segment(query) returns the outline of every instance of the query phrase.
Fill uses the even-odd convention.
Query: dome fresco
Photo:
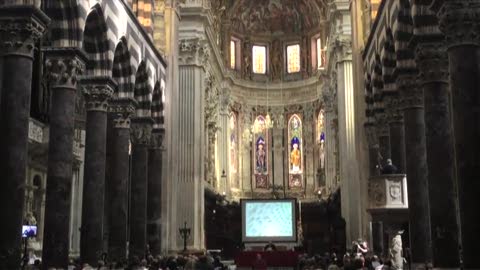
[[[277,35],[302,33],[318,26],[320,22],[322,11],[316,1],[310,0],[265,0],[261,1],[243,0],[239,0],[233,7],[230,12],[231,16],[232,28],[236,32],[244,34],[265,35]]]

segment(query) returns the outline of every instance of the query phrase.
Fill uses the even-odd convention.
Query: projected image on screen
[[[247,201],[242,204],[243,209],[243,231],[244,241],[252,240],[253,241],[258,241],[283,240],[288,241],[295,240],[296,235],[295,228],[294,201],[289,200],[283,201],[266,201],[257,200],[255,201]]]

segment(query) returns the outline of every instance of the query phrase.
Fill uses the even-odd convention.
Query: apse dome
[[[326,0],[239,0],[233,2],[228,6],[224,22],[228,22],[228,30],[223,32],[228,36],[221,39],[228,42],[223,45],[225,60],[227,65],[237,77],[248,80],[259,81],[296,81],[309,78],[315,75],[317,71],[325,67],[326,38],[328,34],[327,7]]]
[[[259,1],[245,0],[240,0],[236,2],[231,10],[231,17],[232,30],[238,34],[249,35],[273,35],[277,36],[284,35],[301,34],[317,28],[320,26],[322,15],[324,12],[324,6],[321,1],[311,0],[263,0]]]

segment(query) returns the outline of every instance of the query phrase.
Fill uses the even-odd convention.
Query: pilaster
[[[206,128],[208,123],[214,123],[216,129],[217,119],[209,118],[213,112],[217,113],[217,108],[211,106],[214,104],[206,104],[207,98],[218,97],[210,90],[218,91],[213,85],[213,81],[205,78],[209,78],[206,70],[206,64],[209,54],[209,50],[204,40],[196,38],[180,39],[179,46],[179,79],[178,102],[175,106],[174,114],[177,114],[178,119],[172,134],[175,139],[171,149],[175,154],[177,162],[182,166],[176,166],[172,177],[176,183],[176,187],[184,196],[173,196],[176,206],[173,220],[175,224],[171,223],[170,233],[173,238],[169,246],[170,250],[178,251],[183,245],[183,241],[179,234],[178,229],[185,221],[191,229],[191,234],[187,244],[189,250],[201,250],[205,249],[204,236],[204,200],[205,162],[208,154],[213,152],[207,152],[209,142],[207,135],[209,129],[215,136],[216,130]]]

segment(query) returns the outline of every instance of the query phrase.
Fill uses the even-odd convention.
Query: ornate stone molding
[[[328,91],[324,91],[323,93],[322,91],[322,99],[325,111],[326,112],[332,112],[334,111],[336,106],[335,102],[335,98],[332,92]]]
[[[447,51],[444,44],[438,43],[419,43],[416,47],[416,51],[415,56],[417,64],[419,71],[419,75],[420,83],[423,84],[433,82],[448,82],[448,56]]]
[[[472,45],[479,46],[480,42],[480,34],[478,30],[480,23],[478,19],[480,16],[480,1],[476,0],[467,0],[461,1],[445,0],[438,13],[440,30],[445,34],[447,44],[449,48],[464,45]]]
[[[179,40],[179,65],[190,65],[205,66],[208,61],[210,54],[210,50],[207,41],[203,39],[195,38],[190,39],[183,39]]]
[[[83,87],[83,93],[85,97],[85,106],[87,111],[100,111],[107,112],[108,108],[108,103],[109,99],[113,96],[113,90],[116,84],[110,77],[104,77],[96,76],[94,77],[85,77],[81,79],[81,83]]]
[[[130,137],[133,145],[149,146],[151,142],[153,119],[148,117],[135,117],[137,118],[132,118],[131,123],[131,135]]]
[[[205,80],[205,122],[206,126],[210,129],[215,129],[215,133],[217,127],[218,109],[220,94],[218,89],[215,83],[215,78],[211,74],[207,73]]]
[[[20,55],[28,57],[33,57],[33,48],[35,47],[35,43],[42,37],[50,20],[41,10],[33,6],[8,6],[6,7],[0,7],[0,55]]]
[[[369,180],[368,190],[369,198],[369,209],[389,209],[387,208],[408,209],[408,193],[407,189],[406,176],[402,174],[393,174],[391,175],[383,175],[371,177]]]
[[[116,128],[130,128],[130,119],[132,115],[134,115],[137,104],[136,100],[132,98],[112,98],[109,103],[108,112],[115,115],[114,121],[113,119],[115,129]]]
[[[83,51],[77,48],[57,48],[49,47],[41,49],[43,50],[46,56],[45,70],[46,72],[45,79],[55,88],[59,87],[64,88],[70,88],[75,90],[78,82],[78,77],[84,73],[87,56]]]

